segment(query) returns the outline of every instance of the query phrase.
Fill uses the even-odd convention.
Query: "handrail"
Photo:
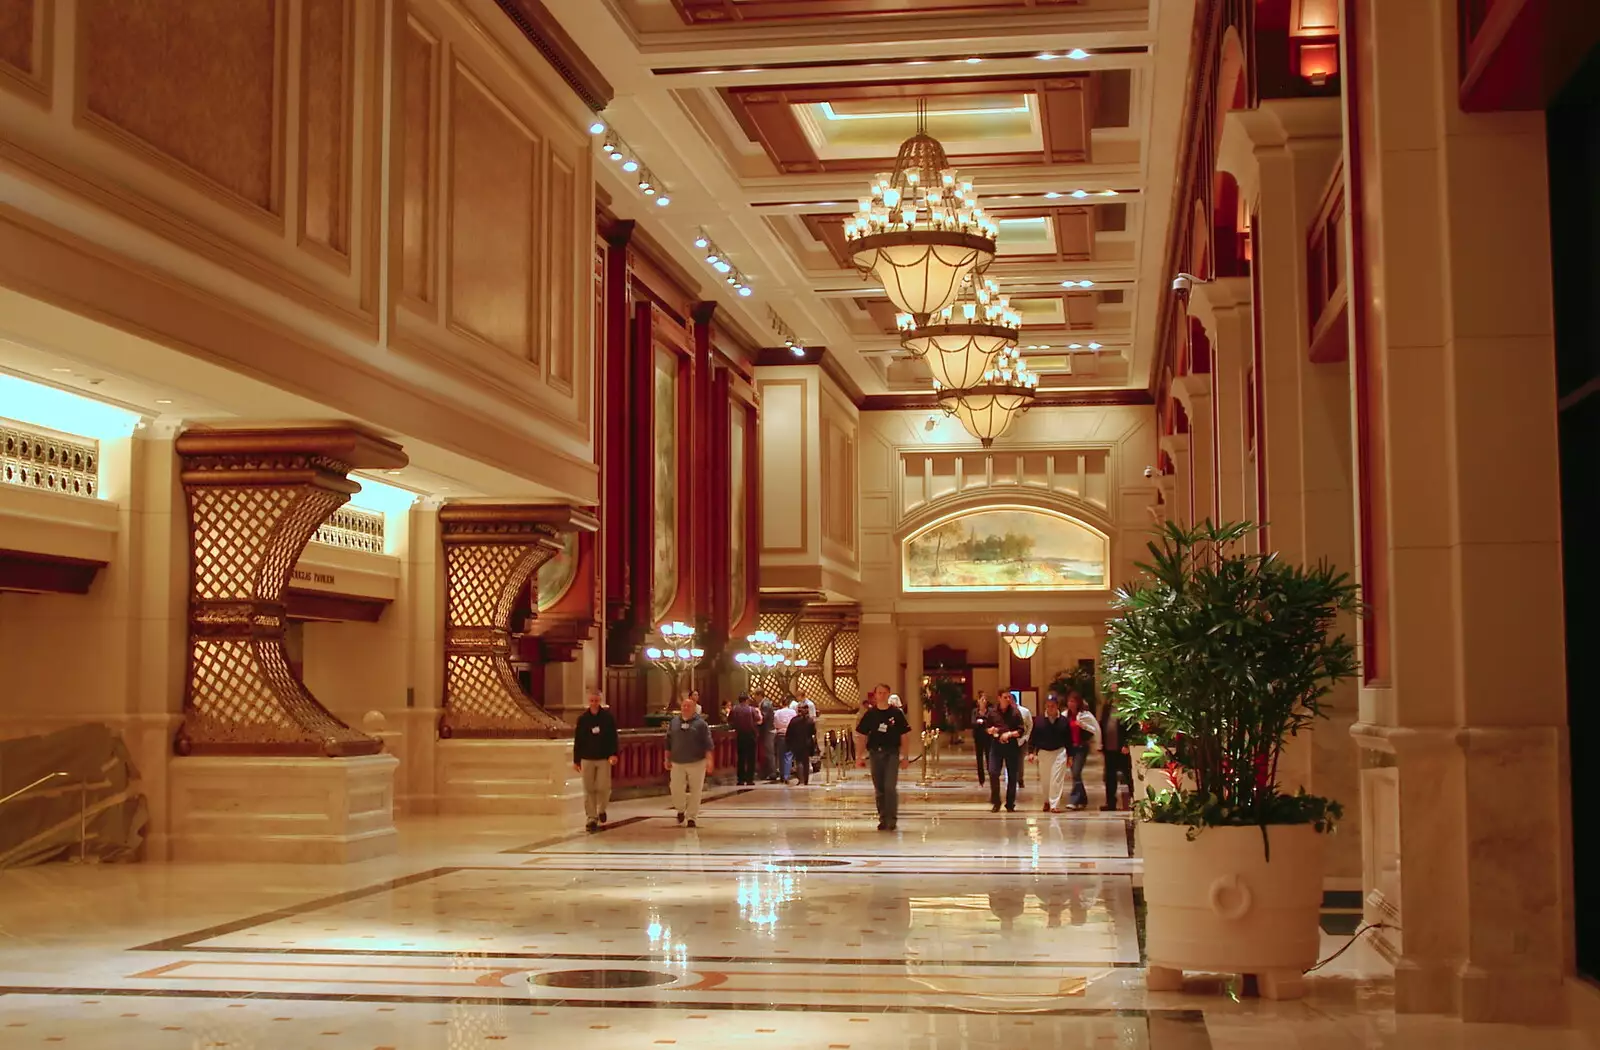
[[[56,778],[67,777],[71,775],[67,772],[63,771],[57,771],[48,774],[23,787],[5,796],[0,798],[0,806],[41,785]]]
[[[87,791],[90,784],[86,779],[77,784],[80,790],[79,864],[86,863],[87,817]],[[63,771],[55,771],[44,776],[27,785],[0,798],[0,806],[54,779],[69,777],[70,773]]]

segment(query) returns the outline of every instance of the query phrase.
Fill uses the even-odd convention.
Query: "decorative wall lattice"
[[[834,712],[845,710],[833,693],[826,664],[830,651],[833,637],[840,627],[838,619],[830,616],[825,618],[802,617],[795,628],[794,639],[800,648],[800,655],[809,662],[806,670],[799,676],[798,687],[805,690],[809,699],[816,703],[819,713]]]
[[[523,692],[510,666],[510,621],[516,599],[534,572],[561,549],[561,531],[592,531],[598,526],[592,515],[569,507],[542,505],[458,505],[441,508],[440,521],[446,568],[446,598],[445,683],[439,732],[442,737],[496,737],[547,738],[570,734],[572,727],[544,710]]]
[[[178,753],[359,755],[378,752],[381,742],[344,724],[318,703],[291,668],[285,649],[284,591],[291,571],[313,535],[357,487],[346,476],[355,467],[396,468],[408,462],[399,446],[354,427],[263,430],[192,430],[177,438],[190,523],[189,655],[183,721],[174,744]]]
[[[95,498],[98,493],[98,443],[92,439],[67,437],[8,420],[0,420],[0,483],[86,498]]]
[[[852,711],[858,710],[861,702],[861,689],[857,675],[859,644],[859,621],[853,618],[843,622],[833,637],[830,667],[832,692],[843,708]]]

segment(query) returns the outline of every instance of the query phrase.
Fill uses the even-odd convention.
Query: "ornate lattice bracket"
[[[321,754],[338,757],[377,753],[382,743],[348,726],[323,708],[291,669],[285,650],[284,591],[292,569],[316,530],[360,487],[346,476],[354,468],[399,468],[409,461],[399,446],[358,427],[262,430],[190,430],[177,438],[190,525],[189,650],[184,715],[175,743],[178,754]]]
[[[453,504],[441,508],[439,516],[446,568],[445,685],[439,729],[440,737],[545,738],[570,734],[572,727],[542,709],[522,691],[510,666],[510,620],[518,596],[534,572],[560,550],[559,532],[597,530],[598,522],[590,512],[566,506]]]
[[[859,648],[859,619],[857,615],[851,615],[842,622],[838,631],[832,638],[830,666],[831,690],[834,697],[845,710],[854,711],[860,707],[861,691],[857,672]]]

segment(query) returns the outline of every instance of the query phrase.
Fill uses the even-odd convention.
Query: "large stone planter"
[[[1303,995],[1303,972],[1317,962],[1322,884],[1323,836],[1310,825],[1269,825],[1270,862],[1266,856],[1261,828],[1207,828],[1189,842],[1186,825],[1147,823],[1138,826],[1143,855],[1146,915],[1147,987],[1152,991],[1181,991],[1184,970],[1256,975],[1263,999],[1291,999]]]

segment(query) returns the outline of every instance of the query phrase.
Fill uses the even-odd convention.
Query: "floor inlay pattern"
[[[976,785],[906,790],[898,832],[876,832],[868,785],[858,776],[843,784],[719,791],[702,811],[699,829],[680,828],[660,798],[615,802],[605,831],[585,835],[578,820],[420,818],[403,822],[399,855],[345,867],[152,865],[0,871],[0,1047],[301,1048],[352,1050],[562,1045],[602,1050],[659,1046],[869,1048],[1070,1048],[1074,1050],[1231,1050],[1282,1045],[1314,1050],[1384,1046],[1407,1027],[1389,1015],[1383,965],[1359,945],[1316,979],[1305,1003],[1241,1002],[1232,980],[1193,981],[1183,995],[1145,992],[1137,920],[1140,862],[1129,854],[1123,814],[992,813]],[[1449,1029],[1414,1044],[1456,1046]]]

